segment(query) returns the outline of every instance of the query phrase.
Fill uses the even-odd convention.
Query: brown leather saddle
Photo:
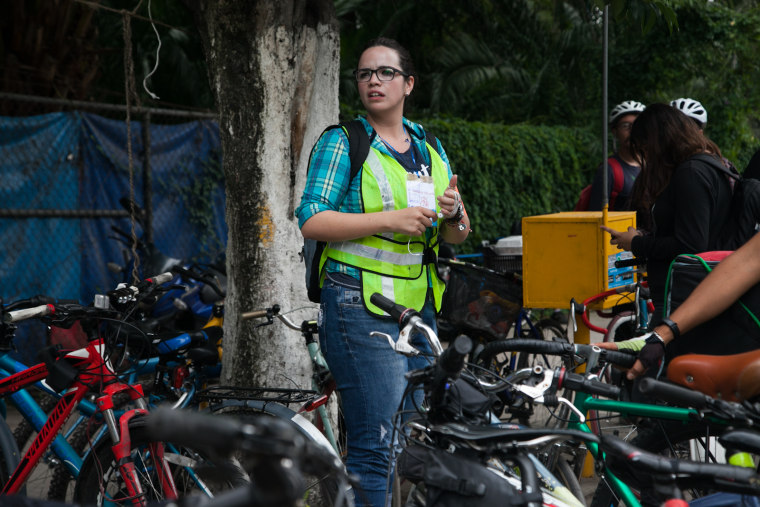
[[[673,382],[716,398],[728,401],[744,401],[760,395],[760,349],[739,354],[720,356],[696,354],[688,354],[674,358],[667,366],[667,378]]]

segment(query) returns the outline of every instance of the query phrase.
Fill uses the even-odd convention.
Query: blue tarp
[[[118,199],[130,195],[130,177],[125,122],[82,112],[68,112],[21,118],[0,118],[0,167],[3,183],[0,187],[0,209],[122,210]],[[225,206],[218,126],[214,121],[206,120],[170,125],[150,125],[150,165],[152,180],[153,236],[156,246],[167,255],[182,259],[210,260],[223,253],[226,242]],[[6,303],[24,297],[41,294],[91,303],[94,295],[113,288],[124,276],[112,273],[106,268],[108,261],[124,265],[124,245],[113,239],[112,225],[129,232],[132,228],[130,219],[2,218],[0,222],[0,294]],[[136,202],[144,207],[143,182],[143,124],[131,122],[133,176],[132,185]],[[138,237],[144,232],[137,228]]]

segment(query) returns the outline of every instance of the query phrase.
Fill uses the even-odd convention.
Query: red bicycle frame
[[[91,391],[100,391],[101,395],[95,402],[103,416],[113,442],[112,450],[126,486],[127,493],[133,504],[143,506],[147,504],[139,477],[130,453],[131,443],[128,425],[130,419],[148,412],[141,384],[129,385],[119,380],[104,357],[104,340],[94,340],[84,348],[67,353],[60,361],[65,360],[77,370],[76,378],[50,413],[48,419],[23,457],[1,492],[4,495],[17,493],[23,485],[79,402]],[[49,374],[48,365],[41,363],[0,380],[0,396],[15,392],[33,383],[46,379]],[[156,472],[166,499],[178,499],[177,491],[168,465],[163,458],[163,443],[151,443],[150,447],[156,466]],[[114,414],[113,396],[122,392],[127,393],[130,399],[136,403],[138,408],[127,411],[117,421]]]

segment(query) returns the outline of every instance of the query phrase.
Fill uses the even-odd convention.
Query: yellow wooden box
[[[610,235],[599,228],[603,223],[603,217],[601,212],[567,212],[527,217],[522,218],[523,254],[523,296],[524,306],[530,308],[554,308],[569,309],[571,297],[580,302],[606,290],[633,282],[635,278],[634,268],[615,268],[614,260],[632,258],[632,253],[623,251],[610,244]],[[607,225],[613,229],[624,231],[630,226],[635,227],[635,212],[609,212]],[[615,305],[619,298],[607,298],[598,308],[609,308]]]

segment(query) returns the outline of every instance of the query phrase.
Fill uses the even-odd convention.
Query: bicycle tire
[[[226,415],[239,418],[244,421],[248,418],[264,416],[277,417],[291,422],[298,431],[311,441],[332,453],[337,454],[325,436],[307,419],[285,406],[278,403],[248,400],[244,401],[229,400],[218,406],[210,407],[211,413]],[[339,495],[339,482],[333,477],[327,475],[322,477],[307,477],[307,484],[308,506],[333,506]]]
[[[564,456],[559,456],[555,467],[552,472],[568,489],[581,503],[585,504],[585,498],[584,493],[573,467],[568,462]]]
[[[29,438],[36,432],[32,425],[26,418],[22,418],[13,430],[14,438],[19,449],[23,449],[28,442]],[[42,411],[49,414],[58,401],[56,397],[45,395],[38,403]]]
[[[66,467],[62,464],[57,456],[53,455],[53,451],[51,447],[46,454],[51,454],[49,458],[43,457],[27,479],[25,485],[27,493],[30,497],[51,500],[66,500],[68,486],[73,478]],[[23,417],[13,430],[13,438],[21,452],[26,451],[36,437],[37,432],[29,421]],[[68,440],[73,450],[81,456],[87,445],[86,435],[80,434],[75,430]],[[47,414],[51,412],[59,400],[55,397],[46,395],[38,403],[43,412]]]
[[[53,470],[48,491],[48,500],[69,501],[73,494],[73,486],[75,478],[63,464],[58,464]],[[88,431],[88,423],[85,421],[77,427],[67,440],[72,447],[80,456],[84,454],[90,442],[90,431]]]
[[[180,497],[199,491],[198,486],[187,473],[188,468],[192,469],[203,483],[212,493],[241,486],[248,483],[245,473],[232,460],[220,459],[211,460],[204,454],[183,445],[171,453],[167,443],[165,451]],[[127,494],[111,449],[112,444],[108,438],[99,441],[85,459],[74,487],[74,501],[86,505],[102,506],[114,499],[124,498]],[[164,495],[151,473],[155,468],[150,454],[144,446],[152,442],[147,433],[143,417],[137,416],[128,421],[131,443],[131,452],[142,483],[146,498],[150,501],[164,500]],[[175,454],[174,459],[169,454]],[[181,461],[182,465],[175,464]]]
[[[20,462],[21,455],[15,441],[13,434],[4,418],[0,417],[0,479],[3,485],[7,483],[10,477]],[[23,489],[18,493],[25,494]]]
[[[633,338],[638,324],[636,318],[636,313],[629,311],[624,311],[616,315],[612,318],[607,326],[607,331],[604,336],[603,341],[606,342],[617,342]]]

